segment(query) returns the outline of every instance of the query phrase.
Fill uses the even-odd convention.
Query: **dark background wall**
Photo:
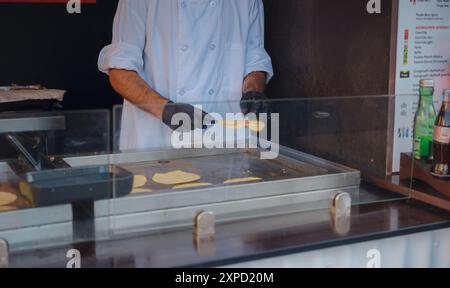
[[[0,87],[14,83],[19,84],[41,84],[47,87],[63,89],[68,91],[63,105],[68,109],[109,108],[115,103],[120,103],[120,98],[111,90],[106,77],[97,70],[97,58],[102,47],[110,43],[112,22],[117,4],[117,0],[100,0],[95,4],[82,4],[82,13],[71,15],[67,13],[64,4],[10,4],[0,3],[0,66]]]
[[[271,85],[273,97],[306,97],[329,96],[378,95],[388,92],[391,15],[391,0],[382,0],[382,14],[369,14],[366,9],[368,0],[265,0],[266,16],[266,46],[273,58],[275,65],[276,76]]]
[[[369,15],[366,11],[367,0],[264,0],[266,9],[266,45],[273,59],[276,73],[270,88],[271,95],[276,98],[330,96],[370,95],[387,93],[389,77],[389,57],[391,0],[382,0],[383,13],[379,15]],[[0,36],[2,34],[0,60],[0,85],[38,83],[54,88],[62,88],[68,91],[65,104],[66,108],[88,108],[109,107],[119,99],[110,96],[112,92],[104,76],[97,69],[97,56],[102,47],[110,42],[112,21],[118,0],[98,0],[96,4],[86,4],[82,6],[82,14],[70,15],[66,13],[64,4],[0,4]]]
[[[67,110],[109,108],[121,102],[121,98],[111,89],[107,77],[98,71],[97,66],[98,55],[103,46],[110,43],[112,22],[117,4],[117,0],[100,0],[95,4],[88,4],[82,5],[82,13],[75,15],[67,14],[65,4],[12,4],[0,3],[0,86],[8,86],[12,84],[41,84],[47,87],[67,90],[63,105]],[[56,136],[56,141],[49,152],[55,154],[86,153],[105,151],[111,145],[108,134],[109,116],[102,113],[67,114],[67,131],[57,131]],[[0,158],[17,158],[15,150],[0,136]]]
[[[303,98],[303,100],[275,106],[281,116],[281,142],[285,145],[366,171],[383,175],[389,169],[390,155],[387,149],[392,132],[389,127],[391,103],[389,97],[373,97],[377,95],[385,95],[389,93],[391,37],[393,1],[389,0],[381,0],[382,14],[369,14],[366,9],[367,0],[265,0],[266,16],[266,46],[273,59],[276,75],[267,90],[271,98]]]
[[[360,169],[385,171],[388,156],[386,150],[389,135],[388,126],[389,101],[385,98],[321,99],[325,97],[336,96],[379,95],[389,93],[389,74],[392,16],[392,0],[382,0],[382,14],[369,15],[366,11],[367,0],[264,0],[266,11],[266,46],[273,59],[276,75],[268,88],[270,98],[314,98],[290,104],[275,105],[274,109],[282,113],[281,133],[282,143],[322,157],[348,164]],[[97,71],[97,56],[102,47],[110,43],[112,21],[118,0],[98,0],[96,4],[82,5],[82,15],[68,15],[63,4],[0,4],[0,34],[2,38],[0,48],[0,85],[40,83],[48,87],[68,90],[64,103],[65,109],[109,108],[114,104],[120,103],[120,97],[112,91],[106,76]]]

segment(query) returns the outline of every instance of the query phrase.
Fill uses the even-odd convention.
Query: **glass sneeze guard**
[[[30,166],[23,154],[5,140],[8,152],[0,163],[0,185],[2,192],[16,194],[17,200],[0,207],[0,238],[9,242],[12,251],[22,251],[75,243],[123,238],[171,229],[191,229],[193,217],[200,211],[213,211],[218,223],[320,209],[330,209],[335,196],[342,193],[350,194],[353,205],[406,198],[413,181],[390,171],[392,138],[396,136],[388,109],[395,96],[367,96],[362,97],[335,97],[271,100],[267,101],[268,113],[249,118],[240,114],[239,101],[204,103],[190,103],[215,116],[206,129],[175,134],[138,107],[120,106],[113,108],[112,121],[108,111],[86,111],[49,113],[64,119],[64,126],[46,131],[33,131],[14,133],[25,143],[36,138],[45,139],[45,145],[39,146],[38,155],[56,166],[38,171]],[[158,146],[139,149],[120,149],[131,145],[121,138],[123,126],[129,130],[130,116],[148,121],[148,128],[137,130],[136,141],[144,144],[155,138]],[[51,188],[46,195],[57,202],[37,202],[37,196],[44,185],[34,185],[32,180],[43,179],[43,171],[46,177],[59,177],[59,182],[47,182],[67,191],[76,184],[80,185],[70,193],[72,198],[51,197]],[[382,182],[401,186],[405,193],[392,193]],[[38,114],[33,115],[33,119],[46,116]],[[27,119],[29,115],[13,115]],[[2,136],[12,133],[3,131]]]

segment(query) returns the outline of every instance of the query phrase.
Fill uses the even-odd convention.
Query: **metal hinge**
[[[215,228],[216,220],[214,213],[210,211],[202,211],[195,216],[194,221],[194,234],[198,237],[205,238],[214,236],[215,232]]]
[[[0,268],[8,268],[9,266],[9,246],[7,241],[3,239],[0,239]]]
[[[215,248],[214,242],[216,219],[214,213],[210,211],[203,211],[199,213],[194,217],[194,240],[198,255],[207,257],[208,256],[213,256]]]
[[[350,194],[345,192],[341,192],[334,196],[331,212],[332,224],[334,229],[338,234],[343,235],[350,233],[351,223],[351,216],[352,200]]]

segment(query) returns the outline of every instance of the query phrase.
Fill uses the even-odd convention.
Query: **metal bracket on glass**
[[[351,216],[352,200],[350,194],[345,192],[343,192],[335,195],[332,206],[331,212],[332,224],[335,231],[337,233],[340,235],[344,235],[350,233],[351,223]]]
[[[216,219],[214,213],[209,211],[204,211],[197,214],[194,219],[194,240],[198,255],[207,257],[214,255],[214,240]]]
[[[196,237],[203,238],[213,237],[215,234],[215,229],[216,219],[214,213],[210,211],[202,211],[195,216],[194,221],[194,234]]]
[[[7,241],[3,239],[0,239],[0,268],[8,268],[9,266],[9,246]]]

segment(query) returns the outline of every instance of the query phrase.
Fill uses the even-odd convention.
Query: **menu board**
[[[441,105],[443,89],[450,87],[450,0],[399,0],[398,36],[397,41],[396,83],[395,92],[396,93],[393,158],[393,173],[398,172],[400,167],[400,154],[404,152],[412,152],[413,147],[414,119],[419,100],[418,92],[420,79],[433,79],[435,83],[435,89],[434,102],[437,113]]]

